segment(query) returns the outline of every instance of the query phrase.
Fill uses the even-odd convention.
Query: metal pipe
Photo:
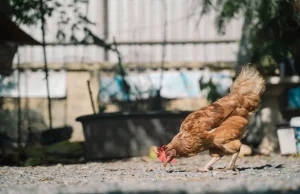
[[[236,39],[225,39],[223,40],[177,40],[159,41],[119,41],[115,43],[118,45],[163,45],[161,44],[170,45],[176,45],[195,44],[225,44],[236,43],[240,40]],[[60,43],[50,42],[45,45],[54,46],[64,46],[83,45],[96,45],[92,43],[84,43],[86,44],[80,43]],[[110,44],[115,44],[113,43],[107,43]]]
[[[45,34],[45,21],[44,14],[45,16],[45,11],[43,7],[43,0],[40,0],[40,5],[41,17],[41,21],[42,39],[42,43],[44,59],[44,67],[46,82],[47,91],[48,107],[49,121],[49,125],[50,129],[53,129],[52,124],[52,116],[51,105],[51,101],[49,87],[49,80],[48,75],[49,77],[48,68],[46,52]]]
[[[21,113],[21,97],[20,80],[20,56],[18,50],[17,52],[17,66],[18,72],[17,81],[18,97],[17,96],[18,110],[17,112],[18,116],[18,125],[17,132],[18,138],[17,136],[18,147],[19,149],[21,148],[21,144],[22,136],[21,138],[22,128],[22,123],[21,118],[22,120]]]

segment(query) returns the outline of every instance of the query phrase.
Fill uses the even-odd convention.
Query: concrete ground
[[[237,164],[239,172],[231,171],[224,172],[217,169],[227,165],[230,159],[229,157],[222,158],[215,166],[215,170],[210,172],[196,172],[197,168],[206,163],[211,158],[206,154],[189,158],[178,159],[176,165],[163,168],[162,164],[158,161],[147,158],[134,158],[120,161],[100,162],[93,162],[85,164],[69,165],[63,165],[31,167],[0,167],[0,193],[42,193],[46,194],[51,193],[210,193],[223,192],[230,193],[234,192],[239,193],[300,193],[300,157],[284,157],[276,155],[271,157],[258,156],[250,157],[243,157],[238,159]]]

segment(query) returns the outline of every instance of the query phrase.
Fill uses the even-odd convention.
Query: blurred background
[[[298,0],[271,0],[267,1],[235,0],[36,0],[2,0],[0,4],[0,23],[2,27],[0,35],[0,128],[1,164],[30,165],[79,162],[89,159],[105,159],[147,155],[151,146],[164,144],[177,133],[181,122],[189,112],[203,107],[227,94],[230,86],[240,68],[249,63],[257,67],[266,79],[267,85],[261,108],[254,117],[249,127],[249,135],[243,140],[248,146],[248,154],[261,154],[282,153],[278,129],[293,132],[283,136],[292,139],[292,143],[286,149],[289,154],[300,152],[300,145],[297,141],[299,123],[292,126],[289,122],[291,118],[300,116],[300,77],[300,5]]]

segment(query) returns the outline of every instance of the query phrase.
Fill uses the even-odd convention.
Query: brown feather
[[[247,131],[247,127],[252,114],[258,109],[261,100],[261,96],[265,89],[265,81],[254,67],[246,66],[242,70],[232,85],[231,88],[230,94],[199,110],[195,111],[188,115],[181,125],[179,132],[167,146],[167,150],[175,149],[178,156],[192,156],[202,151],[209,150],[212,155],[221,155],[236,153],[240,148],[241,144],[240,140],[245,137]]]

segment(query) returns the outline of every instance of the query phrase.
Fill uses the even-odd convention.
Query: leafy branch
[[[274,66],[274,61],[277,65],[284,61],[285,61],[286,66],[294,66],[297,72],[290,72],[293,74],[300,74],[300,54],[299,50],[300,36],[300,0],[238,0],[201,0],[202,10],[199,12],[200,18],[204,15],[214,12],[216,13],[215,23],[217,31],[221,34],[225,34],[225,29],[228,23],[237,17],[244,16],[244,24],[238,57],[238,66],[250,62],[255,63],[262,67]],[[248,54],[241,54],[245,52]],[[264,60],[267,58],[271,60]]]

